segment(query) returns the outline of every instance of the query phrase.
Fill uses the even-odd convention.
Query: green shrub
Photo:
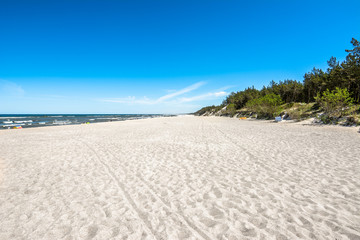
[[[334,120],[333,118],[327,115],[322,115],[320,118],[320,119],[323,123],[328,124],[332,123]]]
[[[229,116],[234,116],[236,113],[236,109],[235,104],[229,104],[226,108],[226,114],[231,115]]]
[[[306,118],[313,117],[311,116],[316,116],[316,112],[318,111],[318,108],[315,103],[308,103],[310,104],[302,103],[293,103],[291,108],[287,108],[286,110],[288,114],[292,120],[300,120]],[[289,104],[288,103],[285,107],[289,106]]]
[[[318,94],[317,93],[317,97],[315,97],[316,102],[321,106],[327,116],[331,117],[340,117],[343,115],[347,108],[349,108],[352,104],[353,100],[350,96],[350,93],[346,90],[348,89],[341,89],[337,87],[336,89],[330,92],[328,88],[322,95]]]
[[[279,106],[283,103],[280,96],[276,94],[272,93],[259,98],[253,99],[247,102],[246,107],[251,111],[258,113],[258,116],[270,118],[273,117],[281,112],[281,106]]]
[[[294,109],[296,110],[293,110],[289,112],[288,111],[288,115],[290,116],[290,119],[295,120],[300,120],[302,115],[302,112],[298,109]]]

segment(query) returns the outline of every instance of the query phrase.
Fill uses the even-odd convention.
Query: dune
[[[279,124],[266,122],[215,117],[202,117],[180,116],[181,117],[147,119],[83,125],[48,127],[0,131],[0,239],[215,239],[360,239],[360,135],[355,128],[328,126],[303,126],[299,124]]]

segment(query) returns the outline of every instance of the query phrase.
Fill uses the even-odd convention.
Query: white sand
[[[213,117],[175,117],[73,126],[66,126],[0,131],[0,239],[210,239],[360,239],[360,135],[355,128],[302,126],[294,124],[281,124]]]

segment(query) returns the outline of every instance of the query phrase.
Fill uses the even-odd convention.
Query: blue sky
[[[221,103],[227,94],[254,85],[257,89],[273,80],[295,79],[302,80],[304,73],[316,67],[325,69],[327,60],[333,55],[342,61],[346,56],[345,49],[351,48],[350,41],[352,37],[360,39],[360,15],[355,10],[360,8],[360,1],[282,1],[278,0],[270,1],[146,1],[128,0],[78,1],[74,0],[50,1],[0,1],[0,113],[179,113],[192,112],[204,106]]]

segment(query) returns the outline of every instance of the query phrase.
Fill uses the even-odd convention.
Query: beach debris
[[[21,125],[17,125],[12,128],[14,129],[22,129],[22,126]]]
[[[246,120],[248,118],[246,117],[240,117],[239,120]]]
[[[276,118],[275,116],[275,121],[278,122],[282,121],[282,117],[281,116],[277,116]]]
[[[283,116],[282,117],[283,120],[291,120],[291,118],[289,114],[290,113],[285,112]]]

